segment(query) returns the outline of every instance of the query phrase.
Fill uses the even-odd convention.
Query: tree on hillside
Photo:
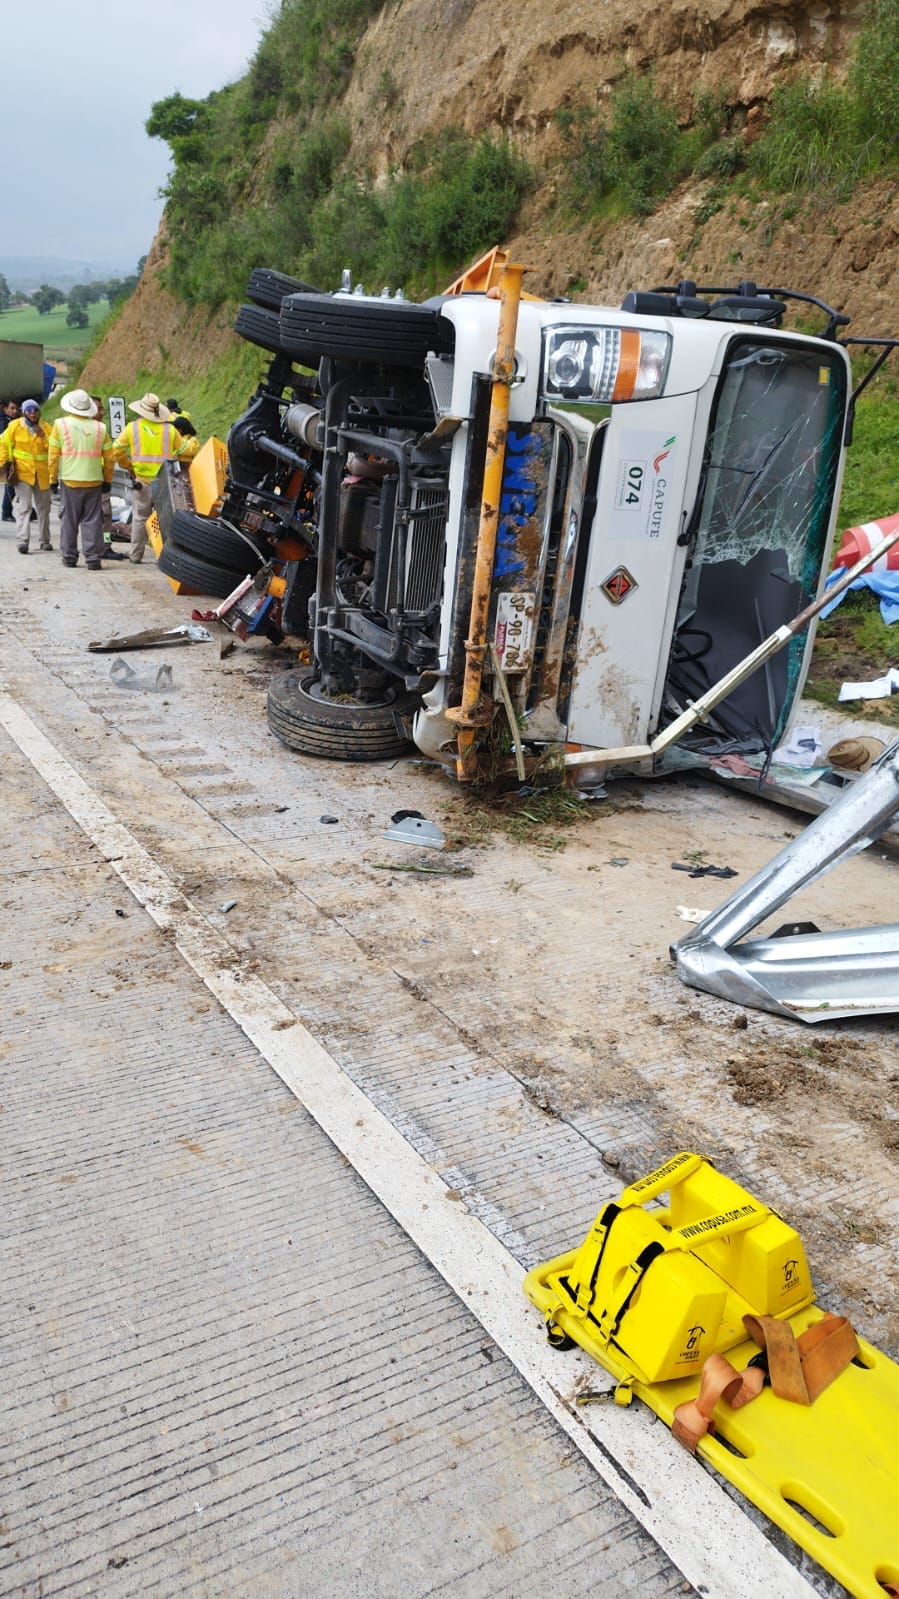
[[[44,284],[31,296],[31,304],[37,309],[40,316],[46,315],[57,306],[63,304],[67,296],[57,288]]]
[[[149,137],[160,138],[170,144],[192,133],[204,108],[203,102],[186,98],[177,92],[152,104],[150,115],[145,124],[145,130]]]
[[[4,275],[0,273],[0,312],[8,309],[12,302],[12,294],[7,281]]]

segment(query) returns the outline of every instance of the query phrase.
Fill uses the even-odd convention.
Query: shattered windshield
[[[837,353],[741,338],[731,345],[714,411],[708,441],[698,512],[694,519],[696,540],[692,559],[702,563],[732,561],[744,565],[762,550],[781,550],[790,578],[804,579],[812,551],[820,553],[827,528],[838,462],[845,393],[845,368]]]
[[[846,369],[840,352],[740,335],[732,344],[718,388],[707,444],[698,504],[692,520],[694,542],[685,572],[666,682],[663,723],[705,692],[807,604],[817,588],[825,552],[840,456],[846,397]],[[782,732],[800,684],[807,630],[801,631],[783,651],[731,692],[683,746],[736,748],[746,752],[770,748]]]

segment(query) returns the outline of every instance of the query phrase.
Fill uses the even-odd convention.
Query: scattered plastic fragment
[[[623,857],[610,858],[608,865],[609,864],[615,867],[623,867],[629,864],[629,858]]]
[[[219,908],[221,913],[226,913],[235,908],[238,902],[236,899],[231,899],[223,903]]]
[[[327,815],[321,815],[319,819],[321,824],[331,825],[339,823],[339,817],[325,814]]]
[[[110,675],[117,687],[140,691],[164,692],[173,688],[172,666],[165,664],[161,665],[155,673],[141,675],[124,660],[116,659],[110,669]]]
[[[684,906],[676,906],[676,913],[679,918],[687,922],[697,924],[703,921],[703,920],[708,913],[700,908]]]

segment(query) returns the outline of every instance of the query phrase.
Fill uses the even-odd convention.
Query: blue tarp
[[[899,621],[899,570],[886,570],[866,573],[859,576],[844,593],[854,590],[868,589],[879,597],[881,615],[884,622],[890,624]],[[825,606],[820,614],[822,619],[830,615],[839,605],[844,595],[840,595]],[[845,575],[845,568],[836,568],[828,577],[826,585],[828,588]]]
[[[43,365],[43,392],[41,397],[44,402],[49,398],[56,378],[56,368],[52,364],[44,362]]]

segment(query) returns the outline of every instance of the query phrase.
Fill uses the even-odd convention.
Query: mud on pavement
[[[897,1022],[795,1026],[684,990],[673,973],[667,947],[688,930],[678,906],[709,910],[802,829],[801,817],[693,779],[620,786],[563,829],[541,821],[510,836],[441,775],[410,759],[373,767],[307,761],[283,748],[266,728],[265,699],[269,676],[294,660],[289,651],[257,640],[220,659],[217,644],[153,652],[152,665],[172,665],[170,692],[128,692],[109,677],[112,657],[87,654],[89,640],[188,621],[194,600],[175,596],[155,566],[120,563],[100,574],[63,570],[56,556],[20,556],[8,538],[0,546],[3,604],[0,669],[6,689],[227,938],[248,969],[263,973],[270,986],[526,1266],[578,1242],[604,1198],[681,1147],[702,1151],[800,1228],[822,1304],[848,1313],[864,1336],[899,1354],[896,1241],[899,1223]],[[898,856],[879,844],[790,902],[789,914],[828,928],[893,920]],[[459,849],[427,852],[382,837],[398,808],[413,808],[440,825]],[[730,865],[739,875],[732,885],[671,871],[674,860]],[[450,863],[472,875],[438,875]]]

